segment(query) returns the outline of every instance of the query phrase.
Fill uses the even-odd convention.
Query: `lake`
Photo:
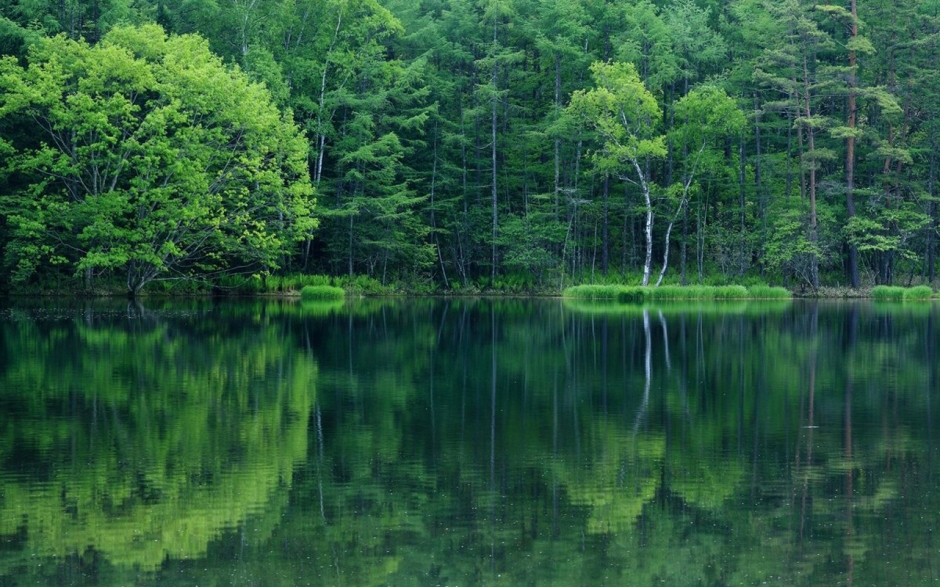
[[[549,300],[367,300],[331,303],[216,300],[68,301],[50,299],[10,301],[0,309],[0,585],[528,586],[923,585],[940,581],[940,543],[933,544],[940,515],[940,465],[937,435],[939,308],[929,303],[739,302],[637,306]]]

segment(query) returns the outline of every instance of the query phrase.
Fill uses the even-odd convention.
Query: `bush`
[[[922,285],[906,289],[903,294],[903,300],[927,300],[931,299],[933,292],[929,286],[925,285]]]
[[[346,295],[344,290],[338,287],[326,285],[306,285],[301,290],[301,298],[305,300],[312,300],[316,299],[323,300],[332,300],[343,299]]]

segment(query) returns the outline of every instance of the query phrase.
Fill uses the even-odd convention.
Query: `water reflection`
[[[0,537],[0,574],[8,584],[126,584],[129,580],[160,584],[365,585],[645,585],[656,584],[916,585],[940,579],[933,537],[937,508],[931,396],[936,392],[936,310],[930,305],[803,303],[631,306],[525,301],[424,300],[392,303],[372,300],[322,305],[284,302],[149,304],[145,307],[17,308],[4,313],[0,343]]]
[[[2,324],[3,354],[0,437],[3,474],[0,478],[0,532],[7,546],[0,555],[0,574],[18,576],[25,568],[38,573],[64,559],[82,567],[100,559],[112,567],[144,573],[155,570],[168,558],[191,559],[205,556],[210,542],[250,519],[256,530],[266,526],[268,535],[285,506],[295,466],[307,457],[307,416],[316,396],[317,361],[284,341],[278,328],[246,328],[207,320],[201,312],[158,313],[133,304],[122,308],[56,308],[17,310]]]

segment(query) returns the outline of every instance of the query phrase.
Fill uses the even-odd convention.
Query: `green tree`
[[[595,160],[600,171],[618,175],[638,187],[642,195],[646,216],[644,231],[646,245],[642,285],[648,285],[651,273],[653,242],[653,226],[652,181],[646,159],[666,156],[665,137],[657,132],[657,123],[661,117],[661,110],[654,97],[644,85],[633,64],[597,62],[590,67],[597,87],[590,90],[578,90],[573,94],[569,110],[597,134],[602,144],[595,154]]]
[[[312,214],[314,202],[306,165],[307,143],[288,115],[278,111],[263,85],[250,83],[240,70],[227,68],[209,51],[207,42],[196,36],[167,36],[159,26],[114,29],[96,46],[60,36],[44,40],[31,50],[25,68],[11,58],[0,61],[0,117],[31,121],[42,142],[22,145],[9,165],[24,179],[25,188],[2,198],[14,231],[6,258],[18,280],[24,282],[51,262],[85,274],[87,287],[95,273],[123,272],[128,293],[135,294],[154,279],[193,279],[214,273],[276,269],[286,247],[305,236],[317,223]]]

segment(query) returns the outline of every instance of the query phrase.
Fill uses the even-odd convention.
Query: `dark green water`
[[[940,462],[937,437],[939,309],[928,304],[750,303],[616,307],[545,301],[370,301],[334,304],[193,301],[189,302],[16,304],[0,311],[0,585],[527,586],[634,585],[925,585],[940,581]]]

